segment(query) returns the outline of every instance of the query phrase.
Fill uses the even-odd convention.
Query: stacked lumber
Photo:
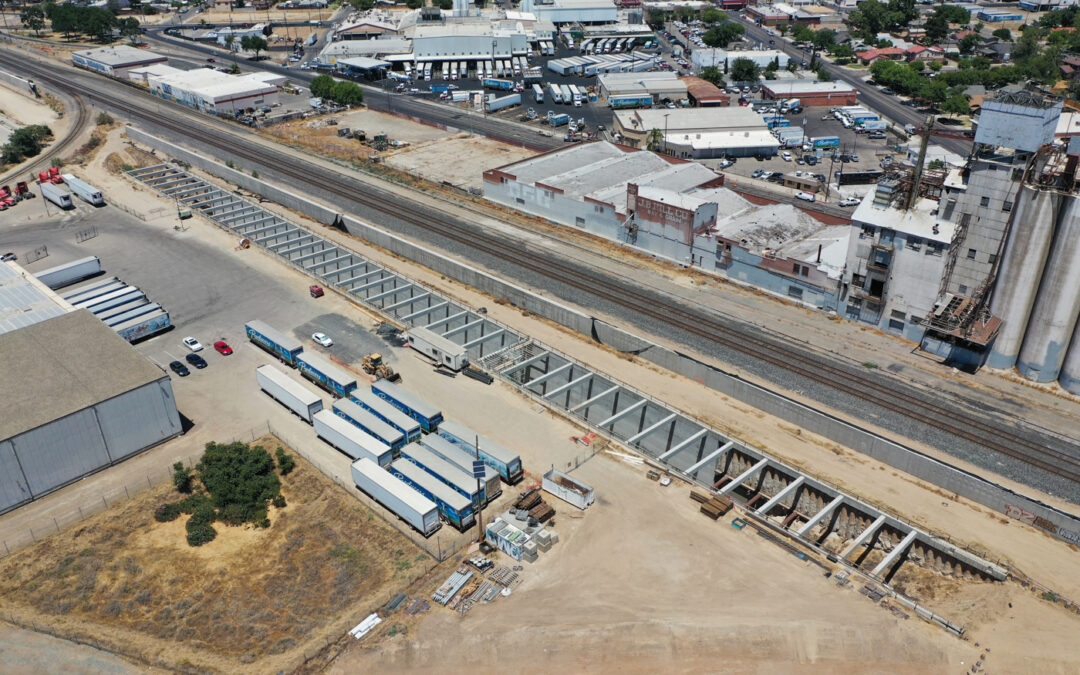
[[[691,490],[690,495],[692,500],[701,504],[700,511],[711,519],[716,520],[730,511],[733,507],[733,502],[726,496],[714,495],[710,495],[697,491]]]
[[[529,510],[530,517],[535,518],[539,523],[544,523],[551,519],[555,514],[555,509],[545,502],[541,502]]]

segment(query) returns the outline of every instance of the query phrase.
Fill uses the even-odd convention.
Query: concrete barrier
[[[343,225],[348,232],[471,287],[493,295],[622,352],[631,353],[658,366],[694,380],[735,399],[871,457],[890,466],[1038,528],[1064,541],[1080,545],[1080,518],[899,443],[759,385],[747,381],[735,374],[635,335],[579,311],[402,238],[379,227],[342,215],[324,206],[147,133],[128,127],[128,137],[325,223]]]
[[[29,80],[2,70],[0,70],[0,80],[12,86],[26,94],[32,97],[36,96]]]

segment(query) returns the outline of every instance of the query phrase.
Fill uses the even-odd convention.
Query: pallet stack
[[[531,510],[542,502],[542,496],[540,491],[534,488],[523,492],[513,506],[519,509]]]
[[[733,504],[729,497],[716,495],[710,495],[700,492],[692,490],[689,497],[702,505],[699,511],[715,521],[728,512],[733,508]]]
[[[535,518],[540,523],[544,523],[551,519],[555,514],[555,509],[547,503],[537,500],[540,502],[528,510],[530,517]]]

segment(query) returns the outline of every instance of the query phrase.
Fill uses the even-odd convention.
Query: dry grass
[[[199,548],[187,547],[183,518],[169,523],[157,523],[152,514],[158,504],[179,498],[171,485],[161,485],[9,558],[0,563],[0,610],[18,620],[47,626],[66,637],[92,637],[118,653],[163,666],[227,672],[251,663],[262,672],[295,667],[304,657],[334,639],[433,564],[431,558],[348,495],[296,454],[297,468],[282,480],[287,507],[270,511],[270,529],[227,527],[217,522],[218,538]],[[266,438],[263,447],[277,448],[278,440]]]

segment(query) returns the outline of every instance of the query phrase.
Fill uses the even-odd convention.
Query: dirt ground
[[[186,545],[184,516],[170,523],[157,523],[152,516],[155,506],[181,497],[166,483],[0,562],[0,610],[18,622],[48,623],[61,636],[84,636],[113,651],[163,666],[229,672],[249,666],[265,672],[294,667],[303,656],[342,634],[431,565],[431,559],[297,455],[297,468],[281,481],[287,504],[283,509],[270,508],[270,529],[216,525],[217,539],[196,549]],[[282,443],[271,436],[256,442],[272,451]]]
[[[420,176],[437,183],[448,182],[460,188],[483,188],[483,172],[491,168],[518,161],[534,156],[536,152],[483,137],[478,137],[465,134],[458,134],[452,138],[436,142],[389,152],[385,161],[391,166]],[[448,167],[453,167],[453,171],[447,171]]]
[[[71,118],[61,116],[44,101],[34,99],[0,81],[0,119],[0,140],[7,138],[3,131],[11,132],[20,127],[33,124],[43,124],[49,126],[53,133],[55,139],[63,138],[70,128]],[[16,166],[6,167],[0,163],[0,176],[16,170]],[[48,153],[48,145],[41,152]],[[35,161],[41,157],[39,156],[28,161]]]

